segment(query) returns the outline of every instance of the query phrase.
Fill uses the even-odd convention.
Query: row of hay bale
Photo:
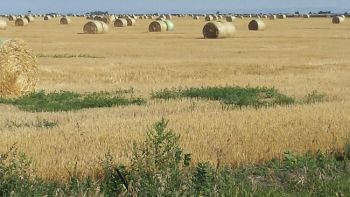
[[[213,21],[206,23],[202,31],[203,33],[204,38],[214,39],[219,38],[230,38],[235,36],[236,30],[234,24],[226,21]],[[260,31],[265,30],[266,26],[266,24],[260,19],[256,19],[251,21],[248,25],[248,29],[252,31]]]
[[[87,34],[99,34],[106,33],[110,30],[108,24],[102,21],[90,21],[85,24],[83,28],[83,32]],[[175,27],[173,22],[169,20],[159,19],[158,20],[151,22],[149,26],[149,32],[156,32],[173,31]],[[117,27],[133,26],[136,22],[136,20],[129,18],[129,20],[123,18],[119,18],[121,19],[117,19],[114,23],[114,26]]]

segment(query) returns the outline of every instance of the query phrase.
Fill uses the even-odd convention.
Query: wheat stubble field
[[[133,94],[147,99],[147,105],[91,109],[67,112],[41,113],[24,112],[11,105],[0,105],[0,151],[5,151],[15,143],[18,148],[35,161],[38,175],[47,178],[68,177],[67,168],[71,169],[77,163],[77,169],[85,175],[92,174],[105,154],[110,151],[121,164],[127,162],[129,149],[133,141],[143,141],[148,127],[163,117],[170,121],[168,126],[181,135],[181,145],[187,151],[193,154],[194,161],[208,161],[214,164],[219,160],[224,164],[235,165],[260,162],[276,157],[281,157],[284,150],[292,150],[298,153],[304,153],[308,151],[329,150],[335,147],[340,148],[350,133],[350,36],[350,22],[346,21],[340,25],[333,25],[330,18],[308,19],[265,20],[267,27],[266,31],[258,32],[250,32],[247,28],[250,19],[236,20],[237,35],[233,39],[204,40],[201,32],[205,23],[203,18],[197,21],[190,18],[174,18],[175,31],[163,33],[148,33],[148,26],[151,20],[138,20],[136,26],[124,28],[111,28],[108,34],[92,35],[82,34],[82,28],[87,19],[72,17],[72,24],[66,26],[60,25],[58,17],[48,22],[38,17],[34,23],[24,27],[15,27],[13,22],[9,22],[8,30],[0,32],[0,37],[17,38],[24,39],[33,49],[39,60],[39,79],[38,90],[53,91],[63,90],[80,92],[107,91],[133,88]],[[150,98],[150,93],[165,88],[180,87],[227,86],[274,87],[284,94],[300,99],[314,90],[327,95],[327,100],[321,103],[259,108],[226,109],[219,102],[190,99],[160,100]],[[57,122],[57,126],[52,128],[20,127],[9,126],[9,121],[21,124],[31,123],[43,119]],[[82,57],[68,58],[69,55],[81,55]]]

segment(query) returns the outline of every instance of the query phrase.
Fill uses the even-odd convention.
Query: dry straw
[[[204,26],[203,30],[203,34],[204,38],[209,38],[213,39],[218,38],[227,38],[234,37],[236,30],[235,26],[231,23],[227,22],[215,21],[211,22],[209,22]]]
[[[20,40],[16,40],[10,39],[6,40],[4,39],[0,39],[0,97],[13,97],[20,96],[27,93],[34,91],[37,84],[38,78],[37,79],[38,74],[37,61],[31,50],[24,41]]]
[[[226,16],[226,21],[229,22],[234,22],[236,18],[235,16]]]
[[[53,18],[49,15],[46,15],[44,18],[44,20],[51,20]]]
[[[126,18],[127,22],[127,26],[135,26],[136,24],[136,20],[134,18],[128,17]]]
[[[254,19],[256,20],[253,20],[249,23],[248,28],[250,30],[254,31],[258,31],[265,30],[266,26],[266,24],[264,23],[265,22],[259,19]]]
[[[0,30],[6,30],[7,26],[7,22],[3,20],[0,19]]]
[[[108,25],[105,23],[101,21],[91,21],[87,23],[86,23],[83,28],[84,33],[89,34],[98,34],[107,33],[109,29]]]
[[[163,21],[165,20],[157,20],[152,22],[151,22],[149,26],[149,32],[158,32],[167,31],[168,26],[166,25],[168,24]]]
[[[32,15],[27,15],[23,18],[26,18],[28,21],[30,23],[34,22],[35,19],[34,18]]]
[[[214,19],[212,15],[208,15],[205,17],[205,21],[213,21]]]
[[[12,15],[11,15],[8,17],[9,21],[14,21],[18,18],[16,16]]]
[[[173,31],[175,28],[175,26],[173,22],[169,20],[164,20],[165,24],[166,22],[167,27],[167,31]]]
[[[334,16],[332,19],[332,23],[335,24],[340,24],[344,22],[345,21],[345,17],[341,16]]]
[[[15,25],[18,26],[25,26],[29,24],[28,20],[25,18],[18,18],[17,20],[16,18]]]
[[[60,24],[64,25],[69,24],[71,23],[71,19],[68,17],[62,17],[60,20]]]
[[[127,24],[127,20],[123,18],[121,18],[117,19],[114,23],[114,26],[117,27],[126,27],[128,23]]]

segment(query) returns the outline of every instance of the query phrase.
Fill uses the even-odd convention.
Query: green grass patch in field
[[[65,91],[46,93],[44,91],[40,91],[19,97],[20,98],[10,99],[0,98],[0,103],[11,104],[17,106],[22,110],[34,112],[49,112],[66,111],[77,110],[85,108],[97,108],[118,106],[127,105],[140,105],[145,103],[145,100],[141,98],[127,97],[123,95],[126,92],[119,92],[117,91],[112,93],[108,92],[98,92],[82,94],[77,93],[73,92]]]
[[[42,58],[104,58],[106,57],[99,56],[95,56],[87,54],[37,54],[37,57]]]
[[[152,93],[152,98],[165,99],[188,98],[198,98],[212,100],[220,101],[227,105],[231,105],[239,107],[251,106],[256,107],[270,106],[279,105],[287,105],[292,104],[295,102],[294,98],[285,95],[281,93],[276,89],[272,88],[260,87],[252,88],[254,87],[231,87],[227,86],[225,87],[213,87],[191,88],[181,88],[165,89]]]

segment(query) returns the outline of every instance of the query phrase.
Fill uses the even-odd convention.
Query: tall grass
[[[183,149],[179,145],[179,135],[167,128],[167,121],[161,120],[148,129],[146,139],[143,143],[134,145],[131,152],[130,161],[130,166],[119,165],[114,162],[112,155],[107,154],[101,168],[101,175],[94,177],[80,178],[76,169],[69,171],[70,177],[65,181],[44,180],[36,176],[32,161],[16,150],[14,146],[7,152],[0,155],[0,196],[127,196],[347,196],[350,192],[350,160],[350,147],[348,143],[341,152],[334,151],[327,153],[320,151],[315,154],[309,153],[302,155],[297,155],[290,151],[285,151],[283,159],[275,159],[259,164],[238,167],[214,165],[205,162],[191,163],[191,154],[185,154]]]

